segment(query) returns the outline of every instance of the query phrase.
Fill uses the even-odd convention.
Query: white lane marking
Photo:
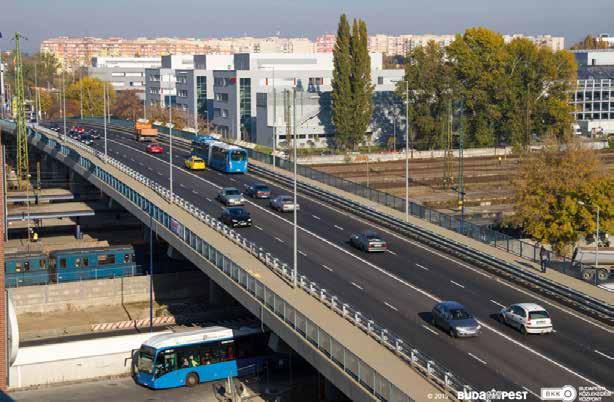
[[[539,400],[541,400],[541,396],[534,392],[528,388],[524,386],[522,386],[522,388],[534,396]]]
[[[331,272],[333,272],[333,269],[325,265],[322,265],[322,267]]]
[[[457,286],[461,288],[465,288],[466,287],[462,285],[457,282],[456,282],[452,280],[450,280],[450,282]]]
[[[198,194],[199,193],[195,190],[192,190],[193,195],[194,194]]]
[[[298,226],[302,231],[348,255],[349,255],[375,270],[401,284],[419,293],[436,302],[440,302],[440,299],[428,292],[410,283],[374,264],[346,250],[326,239],[300,226]],[[601,387],[601,386],[578,373],[570,369],[553,359],[517,341],[484,322],[477,320],[481,325],[512,343],[553,364],[563,370],[595,386]],[[549,305],[589,323],[596,327],[604,330],[610,334],[614,331],[597,324],[590,320],[569,311],[527,291],[513,286],[497,279],[498,282],[508,287],[540,300]],[[419,243],[411,241],[385,229],[380,229],[408,243],[432,253],[481,275],[492,279],[492,277],[468,265],[455,260],[448,256],[436,252]],[[285,222],[290,225],[291,221],[253,202],[248,202],[255,207]],[[216,188],[221,188],[220,186],[192,173],[186,172],[196,178]],[[124,144],[118,143],[118,144],[129,148],[148,156],[148,154]],[[336,212],[337,210],[325,204],[311,200]],[[352,219],[362,222],[366,221],[352,217]],[[371,226],[379,227],[377,226],[367,222]]]
[[[163,176],[163,173],[159,172],[156,173],[160,176]]]
[[[496,305],[501,307],[503,308],[507,307],[502,304],[494,300],[490,299],[490,301]]]
[[[214,172],[219,176],[223,176],[221,173],[217,172]]]
[[[397,253],[391,250],[387,250],[387,252],[396,256],[397,255],[399,255]]]
[[[471,357],[485,365],[487,365],[487,362],[480,358],[469,352],[468,355],[471,356]]]
[[[149,167],[147,167],[149,171],[153,171],[153,169],[152,168],[148,166]]]
[[[426,267],[420,264],[416,263],[415,265],[421,269],[428,271],[430,270]]]
[[[127,154],[123,154],[121,155],[125,158],[127,158]]]
[[[145,165],[141,162],[139,162],[140,167],[141,166],[143,166]]]
[[[207,197],[206,196],[206,200],[210,202],[212,202],[212,199],[211,199]]]
[[[321,218],[315,215],[312,215],[312,217],[318,220],[322,219]]]
[[[300,250],[297,250],[298,254],[299,254],[305,257],[307,256],[307,254]]]
[[[343,227],[337,226],[339,225],[335,225],[333,226],[339,230],[343,231],[344,230]]]
[[[483,327],[488,329],[498,335],[504,338],[510,342],[555,365],[557,367],[585,381],[594,386],[605,388],[591,380],[587,378],[573,370],[567,367],[555,360],[546,356],[538,351],[518,341],[503,333],[486,323],[480,320],[477,320]]]
[[[284,243],[284,241],[278,237],[275,237],[276,240],[281,243]]]
[[[185,188],[185,184],[184,186],[183,183],[178,184],[181,186],[179,187]]]
[[[434,334],[435,335],[439,335],[438,332],[437,332],[431,328],[426,325],[423,324],[422,327],[428,331]]]
[[[230,181],[236,182],[236,180],[234,178],[230,178]]]
[[[391,309],[395,311],[398,311],[398,309],[394,306],[391,304],[387,302],[384,302],[385,305]]]
[[[352,285],[361,290],[364,290],[362,287],[354,282],[351,282]]]
[[[131,161],[134,162],[135,162],[134,158],[130,158]]]
[[[258,230],[263,231],[263,228],[257,225],[254,225]]]
[[[599,351],[600,350],[595,350],[595,354],[596,353],[604,357],[605,357],[610,360],[614,360],[614,357],[608,355],[604,353]]]

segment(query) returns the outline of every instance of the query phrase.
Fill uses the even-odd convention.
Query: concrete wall
[[[123,278],[97,280],[15,288],[8,289],[9,296],[15,305],[16,313],[42,313],[54,311],[65,311],[103,305],[115,305],[126,303],[147,302],[149,298],[149,275]],[[182,272],[176,273],[154,275],[154,297],[158,300],[167,300],[198,297],[207,297],[209,290],[209,279],[201,272]]]

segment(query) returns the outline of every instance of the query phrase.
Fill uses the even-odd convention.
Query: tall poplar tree
[[[357,146],[363,141],[372,116],[373,108],[373,86],[371,82],[371,65],[368,47],[368,41],[367,30],[365,21],[356,18],[353,23],[352,35],[350,47],[350,51],[352,58],[351,75],[352,105],[351,136],[349,145],[353,148]]]
[[[351,67],[352,63],[352,59],[350,51],[350,43],[351,39],[349,23],[345,14],[340,16],[335,46],[333,52],[333,59],[334,67],[332,83],[332,116],[335,127],[335,145],[340,148],[346,148],[349,144],[352,131],[352,121],[353,117],[352,108]]]

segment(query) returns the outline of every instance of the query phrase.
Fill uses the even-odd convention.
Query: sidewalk
[[[587,283],[583,281],[553,270],[542,273],[538,264],[489,245],[483,243],[410,215],[408,222],[450,239],[457,242],[463,243],[470,247],[488,254],[515,265],[520,269],[528,271],[574,289],[585,294],[610,304],[614,304],[614,293]],[[405,221],[405,214],[389,207],[345,191],[299,175],[299,181],[338,195],[371,208],[377,211]],[[292,177],[288,171],[251,159],[249,163],[259,167],[268,169],[287,177]]]

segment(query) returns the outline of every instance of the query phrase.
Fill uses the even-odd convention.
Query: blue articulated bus
[[[236,329],[217,326],[197,330],[152,336],[134,355],[135,359],[134,365],[135,371],[134,376],[137,383],[153,389],[161,389],[185,386],[194,386],[200,383],[233,377],[249,375],[261,372],[269,362],[274,362],[276,354],[267,346],[270,333],[264,332],[258,327],[247,326]]]
[[[207,136],[198,136],[192,142],[192,154],[205,160],[207,166],[216,170],[228,173],[247,173],[248,158],[247,151],[240,147],[215,140],[215,138]]]
[[[92,279],[110,278],[133,275],[137,272],[134,248],[129,246],[98,247],[94,248],[82,248],[52,251],[48,253],[15,253],[5,255],[6,287],[37,285]]]

